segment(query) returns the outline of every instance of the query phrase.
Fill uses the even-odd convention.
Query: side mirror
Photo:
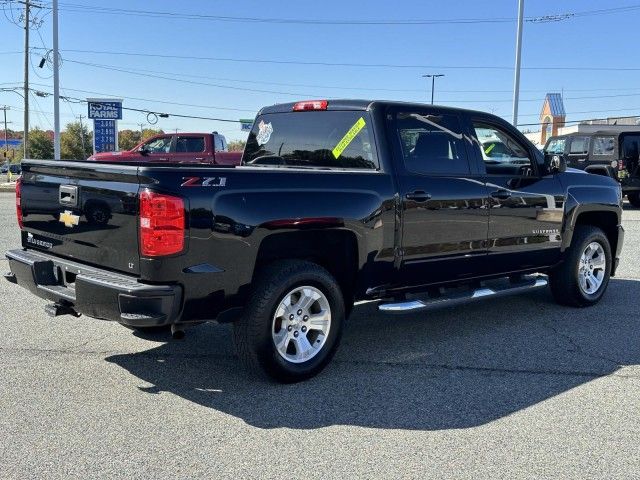
[[[566,161],[563,155],[545,153],[545,163],[548,172],[552,174],[561,173],[566,171],[567,167]]]

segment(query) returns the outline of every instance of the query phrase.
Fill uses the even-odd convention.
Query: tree
[[[86,124],[83,124],[81,129],[79,122],[73,122],[66,125],[65,131],[61,133],[61,159],[84,160],[92,153],[93,133],[88,131]],[[84,143],[84,152],[83,149],[83,141]]]
[[[155,135],[161,134],[165,133],[159,129],[144,129],[141,136],[140,131],[136,130],[125,129],[119,131],[118,136],[119,150],[131,150],[143,140],[145,140]]]
[[[244,151],[244,149],[246,145],[246,141],[240,140],[236,140],[228,143],[228,150],[231,151]]]
[[[157,135],[166,133],[161,129],[144,129],[143,132],[142,136],[142,140],[146,140],[151,137]]]
[[[54,147],[53,140],[47,132],[36,128],[36,129],[30,131],[29,135],[28,154],[29,158],[40,159],[53,159],[54,155]]]
[[[130,150],[134,147],[139,143],[141,139],[141,135],[140,131],[127,129],[119,131],[118,136],[119,150]]]

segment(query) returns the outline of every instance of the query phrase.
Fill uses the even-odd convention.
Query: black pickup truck
[[[549,284],[557,302],[583,308],[599,301],[616,269],[623,240],[621,186],[610,178],[567,169],[561,157],[544,157],[518,130],[494,115],[473,111],[398,102],[334,100],[275,105],[260,110],[250,133],[241,166],[108,164],[67,161],[25,160],[17,194],[17,212],[23,247],[6,253],[11,269],[6,278],[49,300],[49,315],[82,314],[140,329],[169,325],[176,336],[189,324],[212,320],[234,323],[234,338],[239,356],[248,367],[283,382],[299,381],[316,374],[327,364],[337,348],[345,322],[356,301],[377,301],[382,313],[406,313],[543,287]],[[500,144],[500,157],[485,154],[487,144]]]

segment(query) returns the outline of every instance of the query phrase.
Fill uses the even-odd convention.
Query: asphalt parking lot
[[[45,303],[6,281],[0,284],[0,478],[380,478],[640,478],[640,259],[640,211],[627,208],[624,213],[625,245],[620,269],[600,305],[581,310],[555,306],[548,290],[425,314],[391,318],[377,314],[372,304],[355,308],[336,359],[318,378],[291,387],[262,383],[244,374],[234,357],[229,326],[208,324],[191,329],[183,341],[170,341],[167,334],[142,337],[116,324],[80,317],[51,319],[42,311]],[[0,192],[0,252],[19,245],[12,193]]]

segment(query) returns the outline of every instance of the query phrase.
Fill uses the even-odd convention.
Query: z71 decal
[[[183,187],[224,187],[226,184],[226,177],[182,177],[183,183],[180,185]]]

